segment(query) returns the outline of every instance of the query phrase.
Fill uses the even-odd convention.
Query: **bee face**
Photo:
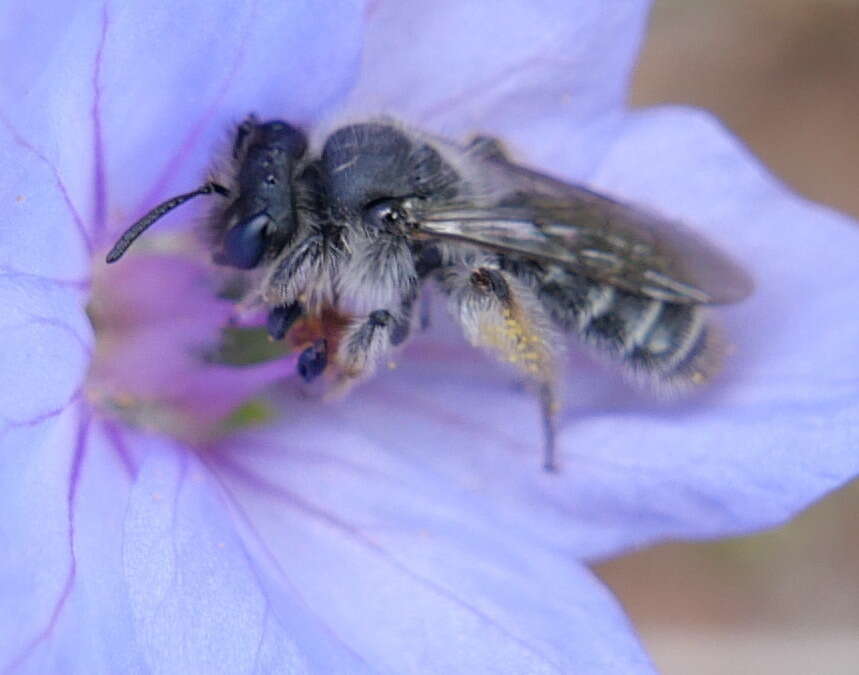
[[[237,158],[239,169],[236,177],[237,199],[234,203],[235,210],[242,215],[264,212],[274,221],[293,220],[292,179],[296,163],[305,153],[307,145],[304,133],[282,122],[269,122],[252,126],[241,143]]]
[[[427,280],[436,280],[469,342],[490,352],[537,386],[545,428],[545,467],[554,468],[553,447],[558,365],[569,334],[620,365],[636,380],[676,389],[703,383],[715,371],[717,351],[704,306],[740,301],[752,288],[745,274],[721,253],[681,226],[576,185],[564,183],[511,162],[498,142],[482,136],[466,147],[385,121],[344,126],[330,135],[317,156],[308,153],[304,133],[283,121],[259,122],[251,116],[235,132],[232,173],[160,205],[128,230],[107,258],[113,263],[144,229],[184,201],[200,194],[217,194],[222,200],[209,218],[215,262],[244,270],[263,268],[261,287],[254,293],[270,310],[268,328],[273,339],[283,339],[296,321],[337,315],[336,335],[325,335],[309,344],[299,358],[302,376],[310,381],[328,367],[332,386],[341,390],[368,376],[407,338],[415,321],[415,307]]]
[[[242,269],[251,269],[258,266],[265,257],[272,257],[294,236],[298,226],[295,211],[294,174],[307,148],[306,136],[299,129],[280,121],[260,123],[252,117],[239,126],[233,148],[233,154],[237,168],[234,179],[227,189],[236,196],[226,209],[212,218],[212,232],[221,242],[221,251],[215,254],[218,263]]]

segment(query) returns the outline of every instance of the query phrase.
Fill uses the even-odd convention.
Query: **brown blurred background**
[[[596,571],[613,588],[632,617],[656,663],[665,675],[755,674],[766,675],[859,675],[859,484],[854,484],[820,502],[787,526],[762,535],[713,543],[664,545],[600,565]],[[800,193],[859,217],[859,0],[655,0],[649,34],[634,82],[633,104],[687,103],[713,110],[779,176]]]

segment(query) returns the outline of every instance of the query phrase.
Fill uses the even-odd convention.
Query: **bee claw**
[[[297,302],[286,305],[278,306],[270,310],[267,319],[267,330],[270,338],[274,341],[282,340],[295,322],[301,315],[303,311],[301,305]]]
[[[305,382],[310,382],[317,378],[325,369],[328,363],[327,348],[327,342],[324,338],[315,341],[312,345],[303,350],[298,359],[297,369],[299,374]]]

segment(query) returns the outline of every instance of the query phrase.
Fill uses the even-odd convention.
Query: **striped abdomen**
[[[700,383],[707,379],[718,366],[710,328],[706,321],[704,308],[698,305],[670,303],[637,295],[587,279],[565,269],[553,268],[544,272],[538,281],[539,295],[556,322],[566,330],[576,333],[586,342],[624,363],[636,374],[646,375],[660,383],[676,386]]]

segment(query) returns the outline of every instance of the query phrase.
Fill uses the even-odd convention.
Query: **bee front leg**
[[[303,309],[298,301],[272,307],[268,314],[266,324],[267,331],[271,339],[276,341],[284,338],[294,323],[299,319],[303,312]]]
[[[343,384],[365,379],[374,373],[379,363],[388,356],[392,349],[405,341],[410,331],[410,312],[396,312],[380,309],[354,321],[348,326],[340,341],[337,358],[343,377]]]
[[[297,372],[306,382],[310,382],[317,378],[326,368],[328,361],[328,344],[326,339],[322,338],[315,341],[308,347],[303,350],[299,356],[297,366]]]

